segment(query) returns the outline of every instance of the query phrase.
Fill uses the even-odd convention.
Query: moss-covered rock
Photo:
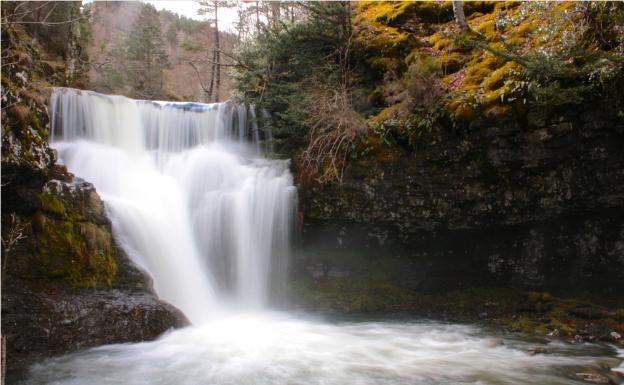
[[[100,344],[136,341],[154,338],[170,328],[183,325],[187,322],[182,314],[171,306],[157,299],[153,292],[150,278],[133,264],[116,244],[105,208],[93,185],[74,177],[62,166],[56,164],[55,152],[48,146],[49,118],[46,101],[50,84],[60,79],[61,64],[46,56],[45,50],[20,25],[7,27],[3,22],[2,31],[3,64],[2,69],[2,309],[2,335],[7,338],[7,369],[16,369],[42,358]]]

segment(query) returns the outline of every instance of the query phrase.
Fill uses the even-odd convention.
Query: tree
[[[316,180],[323,183],[341,179],[348,152],[357,136],[366,129],[366,121],[353,109],[351,91],[354,80],[353,71],[357,58],[352,55],[354,41],[350,2],[298,2],[300,21],[290,24],[269,19],[268,27],[261,30],[252,41],[240,46],[234,58],[235,68],[233,79],[241,99],[271,112],[271,120],[278,151],[301,147],[306,147],[295,159],[302,180]],[[276,10],[271,15],[277,16]]]
[[[165,51],[165,45],[161,30],[161,25],[158,12],[153,6],[146,4],[142,9],[134,24],[132,31],[126,41],[126,50],[129,79],[140,97],[151,98],[155,98],[161,96],[163,92],[164,70],[168,65],[168,57]]]
[[[219,92],[220,88],[221,56],[219,35],[218,18],[219,18],[218,11],[220,7],[230,7],[235,4],[226,0],[202,0],[198,2],[202,8],[197,12],[201,15],[208,14],[214,17],[208,21],[213,22],[214,28],[214,45],[212,58],[211,75],[207,92],[208,96],[211,101],[219,101],[220,97]]]
[[[80,25],[77,19],[80,17],[80,3],[70,3],[70,20],[75,20],[77,21],[72,22],[69,29],[68,38],[68,42],[66,51],[65,66],[65,85],[70,86],[73,84],[76,76],[77,68],[77,63],[79,59],[80,49],[79,41],[81,36]]]
[[[466,20],[462,1],[453,1],[452,3],[454,16],[456,21],[458,24],[462,32],[467,32],[471,29],[470,28]]]

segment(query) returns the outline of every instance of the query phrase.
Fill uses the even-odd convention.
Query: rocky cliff
[[[500,287],[535,290],[547,290],[567,296],[586,296],[605,301],[610,298],[620,305],[624,288],[624,121],[613,113],[594,105],[577,111],[530,113],[523,119],[492,120],[476,119],[463,129],[440,129],[414,150],[381,144],[373,137],[359,149],[364,155],[349,163],[342,184],[306,186],[300,189],[303,227],[301,244],[297,252],[299,276],[317,282],[347,278],[383,281],[411,291],[430,292],[479,287]]]
[[[116,243],[104,205],[92,185],[73,176],[62,166],[56,163],[55,153],[47,144],[49,125],[47,98],[50,81],[61,78],[62,66],[46,60],[45,51],[21,26],[2,27],[3,58],[2,75],[2,332],[7,341],[7,369],[16,369],[43,357],[106,343],[137,341],[154,338],[170,328],[187,323],[181,312],[154,296],[149,278],[132,263]]]

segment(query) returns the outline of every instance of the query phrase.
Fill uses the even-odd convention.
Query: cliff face
[[[21,27],[2,27],[2,44],[8,55],[2,70],[2,330],[7,342],[7,366],[10,371],[42,357],[106,343],[136,341],[153,338],[170,328],[187,322],[178,310],[156,298],[152,291],[150,279],[133,264],[115,242],[104,205],[92,185],[73,176],[62,166],[56,164],[55,152],[47,145],[49,125],[47,107],[48,81],[59,77],[64,68],[54,66],[45,60],[45,51]]]
[[[499,121],[474,120],[466,130],[439,130],[413,151],[405,151],[396,146],[376,145],[372,153],[350,162],[341,185],[309,186],[300,189],[303,218],[302,242],[297,252],[299,275],[319,281],[355,277],[380,279],[405,289],[429,292],[474,287],[508,287],[521,289],[548,290],[565,295],[592,294],[616,298],[620,305],[624,287],[624,122],[610,111],[602,111],[598,105],[565,113],[528,114],[526,119]]]

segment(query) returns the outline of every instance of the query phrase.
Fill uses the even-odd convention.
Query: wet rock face
[[[151,279],[133,264],[116,243],[105,208],[93,185],[73,176],[62,166],[56,164],[56,154],[48,145],[49,122],[46,99],[47,80],[53,75],[41,69],[43,49],[18,26],[6,29],[2,28],[3,49],[7,47],[7,64],[2,67],[2,333],[7,341],[7,369],[18,369],[41,358],[107,343],[119,343],[152,339],[171,328],[189,323],[178,310],[159,300],[153,292]]]
[[[45,183],[37,194],[38,206],[33,215],[18,214],[24,236],[8,253],[4,253],[2,309],[2,330],[7,339],[7,366],[9,370],[17,369],[44,357],[108,343],[132,342],[152,339],[173,327],[180,327],[188,323],[183,314],[172,306],[160,300],[154,295],[150,278],[135,266],[115,243],[104,205],[91,184],[70,177],[70,181],[53,179]],[[12,218],[3,214],[3,223],[11,223]]]
[[[125,290],[77,289],[50,286],[43,290],[33,290],[20,285],[4,289],[10,293],[4,295],[2,307],[2,326],[7,340],[9,370],[20,368],[47,357],[105,344],[142,341],[154,339],[171,328],[181,326],[187,323],[185,318],[177,309],[159,300],[150,292],[134,292]]]
[[[520,121],[496,122],[475,122],[465,131],[443,133],[411,152],[403,151],[397,146],[384,150],[382,155],[368,156],[349,163],[342,186],[311,186],[301,189],[301,208],[304,218],[302,244],[298,253],[300,272],[319,264],[339,265],[349,258],[340,255],[364,253],[371,262],[392,259],[403,268],[394,280],[415,288],[440,288],[482,283],[532,288],[624,290],[624,123],[606,111],[589,110]]]

